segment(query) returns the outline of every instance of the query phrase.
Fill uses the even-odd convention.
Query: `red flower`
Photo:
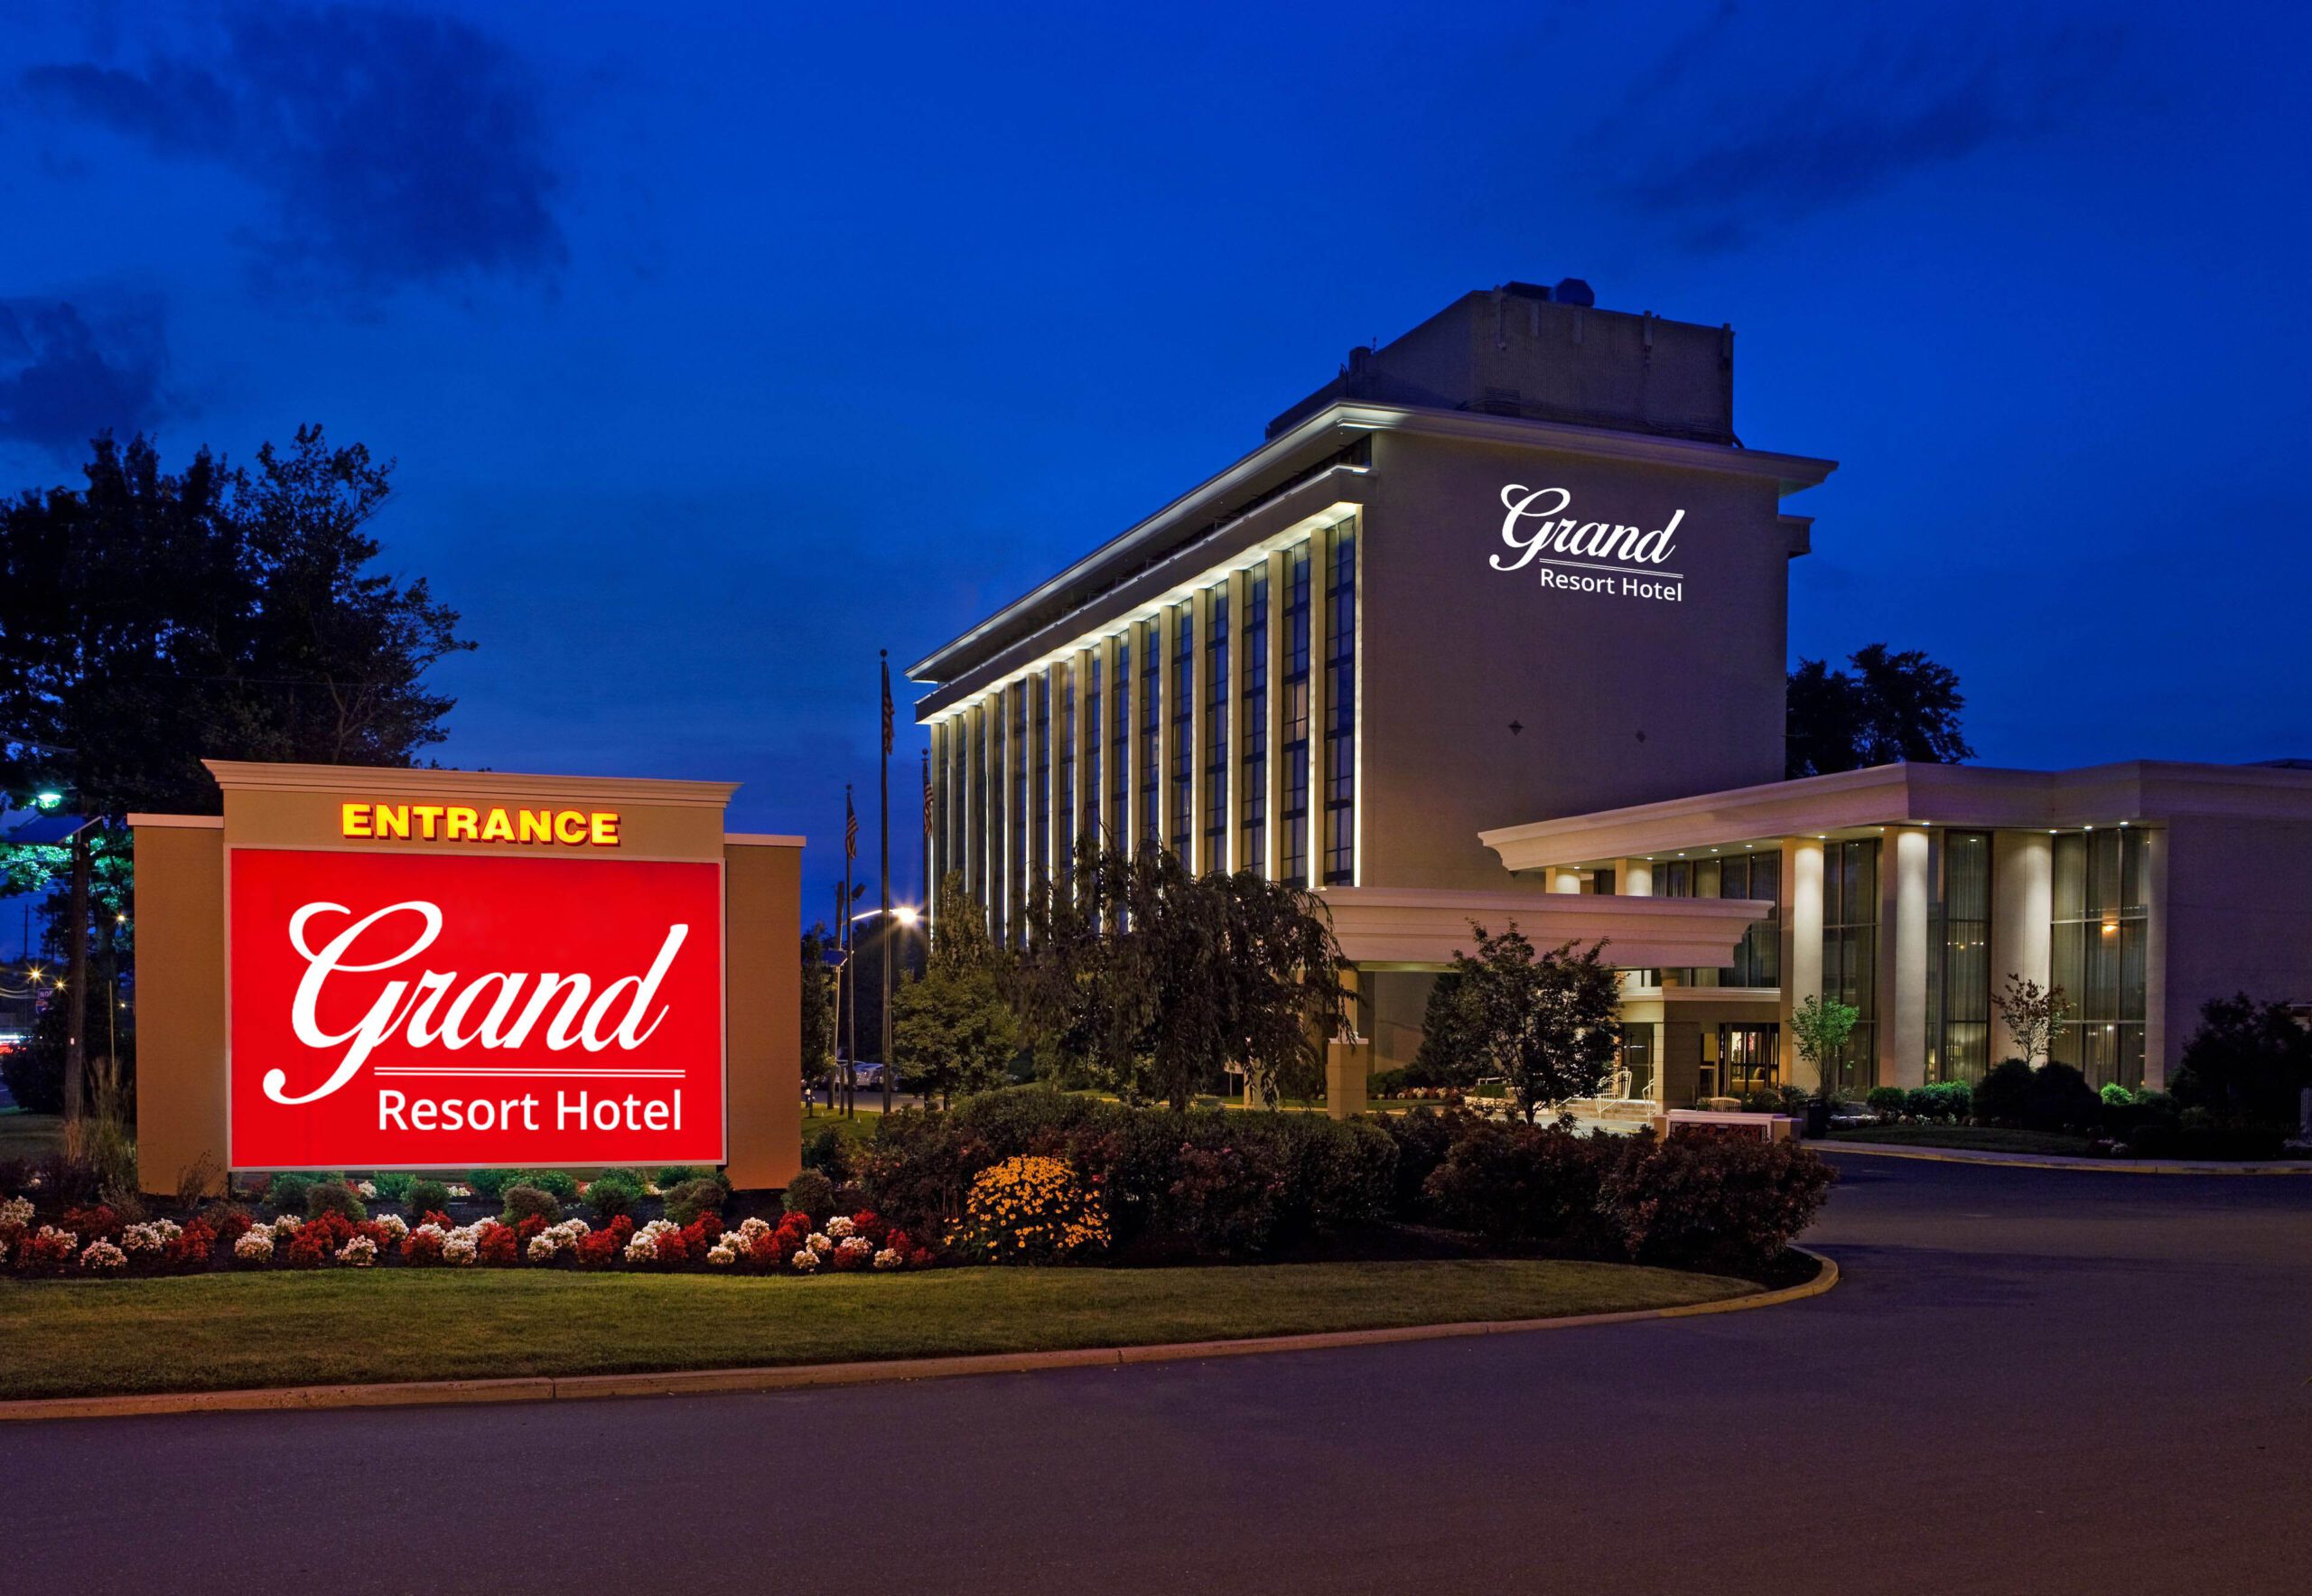
[[[401,1249],[405,1259],[414,1265],[439,1265],[442,1255],[443,1237],[438,1235],[422,1233],[419,1229],[413,1229],[402,1239]]]

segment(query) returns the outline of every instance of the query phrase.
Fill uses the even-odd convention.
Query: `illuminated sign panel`
[[[1571,515],[1572,491],[1562,487],[1532,487],[1513,483],[1502,488],[1499,499],[1506,511],[1499,535],[1511,555],[1493,554],[1488,563],[1495,571],[1510,573],[1532,569],[1542,587],[1554,591],[1674,602],[1683,602],[1683,573],[1668,568],[1676,552],[1676,538],[1686,512],[1677,509],[1664,526],[1654,529]]]
[[[396,1168],[722,1162],[725,1154],[722,880],[721,864],[602,857],[517,857],[236,847],[228,854],[229,1157],[234,1168]]]
[[[340,806],[340,834],[346,838],[366,840],[449,841],[614,847],[620,845],[620,817],[617,812],[433,804],[346,802]]]

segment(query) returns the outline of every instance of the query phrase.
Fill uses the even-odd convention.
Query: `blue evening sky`
[[[430,577],[482,648],[441,673],[459,698],[445,761],[497,768],[742,779],[738,826],[811,835],[808,910],[839,868],[843,783],[858,782],[872,853],[876,648],[901,665],[1256,444],[1265,418],[1331,377],[1351,343],[1391,337],[1471,287],[1580,275],[1608,306],[1737,327],[1739,431],[1750,445],[1835,457],[1840,472],[1791,508],[1819,516],[1815,554],[1793,566],[1793,655],[1918,646],[1959,669],[1983,761],[2049,766],[2145,755],[2233,761],[2312,754],[2298,482],[2312,407],[2305,266],[2307,23],[2300,6],[2032,5],[1156,6],[167,5],[12,0],[0,58],[0,489],[71,481],[97,429],[153,432],[173,464],[203,443],[238,457],[310,420],[400,462],[380,533],[394,567]],[[917,747],[905,716],[894,776],[901,889],[914,891]]]

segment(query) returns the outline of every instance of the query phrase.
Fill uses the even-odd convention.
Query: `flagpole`
[[[853,785],[845,784],[846,826],[844,929],[845,939],[845,967],[853,975],[847,989],[845,1018],[851,1043],[845,1052],[844,1074],[844,1112],[846,1118],[855,1115],[856,1013],[856,972],[852,966],[856,949],[856,928],[851,917],[853,863],[856,849],[856,822],[853,798]]]
[[[891,910],[890,878],[890,807],[889,766],[894,741],[894,714],[887,649],[878,650],[881,662],[881,757],[880,762],[880,912],[877,941],[881,994],[881,1034],[882,1110],[887,1115],[892,1111],[892,981],[890,940]]]

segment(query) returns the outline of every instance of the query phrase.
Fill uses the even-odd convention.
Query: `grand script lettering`
[[[290,942],[307,965],[294,994],[291,1022],[297,1040],[317,1051],[345,1049],[329,1078],[304,1096],[290,1095],[285,1069],[267,1069],[262,1083],[266,1097],[281,1105],[303,1105],[331,1096],[354,1077],[375,1050],[399,1033],[412,1049],[520,1049],[545,1022],[544,1045],[557,1051],[578,1046],[590,1052],[639,1048],[666,1018],[666,1006],[651,1012],[657,992],[688,934],[687,924],[672,923],[648,973],[612,979],[596,994],[587,975],[486,971],[461,984],[458,973],[430,970],[382,982],[364,1017],[350,1030],[332,1032],[319,1018],[332,977],[378,974],[406,966],[441,937],[443,913],[434,902],[414,900],[387,906],[350,922],[316,950],[309,942],[309,929],[320,916],[351,916],[351,909],[331,902],[308,902],[294,912],[288,926]]]
[[[1559,487],[1529,488],[1519,483],[1503,487],[1500,497],[1506,512],[1501,528],[1502,540],[1515,555],[1513,559],[1496,553],[1488,564],[1496,571],[1512,572],[1523,569],[1544,553],[1571,555],[1617,565],[1664,565],[1675,550],[1675,535],[1685,512],[1677,509],[1664,526],[1649,533],[1636,526],[1584,520],[1565,514],[1571,505],[1571,490]]]

